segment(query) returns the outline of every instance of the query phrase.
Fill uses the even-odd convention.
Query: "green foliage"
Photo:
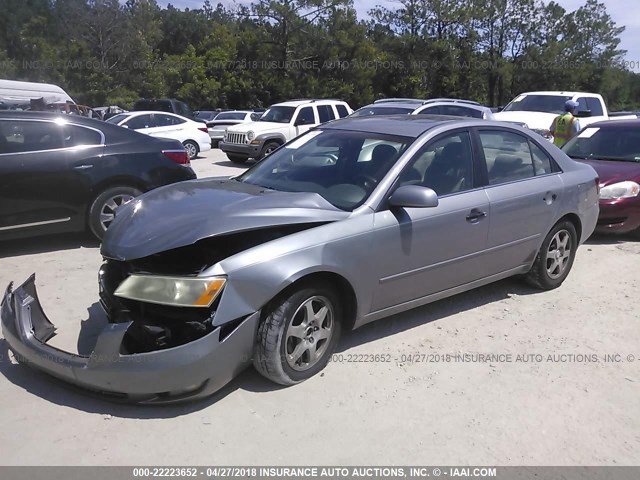
[[[574,12],[566,12],[558,3],[539,0],[400,0],[373,8],[366,19],[358,19],[351,0],[255,0],[250,5],[239,1],[235,10],[204,0],[200,9],[160,8],[155,0],[0,0],[0,11],[12,13],[0,16],[0,78],[58,83],[82,104],[131,106],[139,97],[175,97],[186,101],[195,109],[257,107],[292,98],[309,97],[339,97],[356,107],[384,96],[430,97],[443,96],[471,98],[493,105],[503,104],[521,91],[549,89],[585,90],[603,93],[613,109],[640,109],[640,76],[625,68],[619,38],[625,27],[616,26],[599,0],[589,0]]]

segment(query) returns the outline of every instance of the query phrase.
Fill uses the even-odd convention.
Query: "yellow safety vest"
[[[555,118],[554,123],[554,139],[553,143],[559,147],[563,146],[572,136],[572,129],[575,118],[571,113],[568,112]]]

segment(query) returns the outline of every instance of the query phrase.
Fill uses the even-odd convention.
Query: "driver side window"
[[[314,112],[312,107],[303,107],[299,112],[295,124],[296,126],[309,125],[315,125],[315,117]]]
[[[440,196],[446,195],[463,191],[473,188],[473,159],[469,132],[459,132],[444,136],[430,142],[421,148],[400,175],[398,186],[409,185],[419,185],[433,189]]]

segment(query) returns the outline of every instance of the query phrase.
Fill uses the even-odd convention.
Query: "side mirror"
[[[420,208],[438,207],[438,197],[435,191],[430,188],[417,185],[406,185],[400,187],[393,192],[389,199],[389,204],[393,207]]]
[[[504,110],[505,106],[503,105],[497,107],[497,112],[500,112]]]
[[[592,111],[588,110],[577,111],[576,117],[580,118],[584,118],[589,117],[591,116],[591,112]]]

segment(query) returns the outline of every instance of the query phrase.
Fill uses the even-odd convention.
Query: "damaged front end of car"
[[[296,233],[345,218],[349,214],[333,207],[316,194],[275,192],[231,181],[209,180],[181,183],[154,190],[124,205],[107,231],[101,249],[104,262],[98,274],[100,302],[107,314],[108,323],[101,332],[91,355],[85,356],[62,351],[48,344],[56,330],[43,311],[37,296],[34,274],[19,288],[9,286],[2,301],[1,313],[4,336],[17,359],[73,384],[123,400],[139,403],[164,403],[205,397],[218,390],[251,364],[261,309],[292,276],[287,266],[271,264],[258,272],[245,268],[256,260],[250,254],[274,241],[286,240]],[[280,245],[280,254],[300,246],[295,242]],[[279,254],[268,248],[260,253],[262,260]],[[236,267],[223,268],[234,258]],[[189,208],[176,204],[187,200]]]
[[[107,314],[108,322],[99,335],[92,353],[86,356],[63,351],[48,344],[56,329],[44,313],[37,295],[34,273],[24,284],[14,289],[10,284],[2,300],[1,315],[4,336],[17,360],[65,381],[115,400],[137,403],[167,403],[204,398],[218,390],[251,364],[260,309],[236,318],[218,318],[217,312],[226,284],[225,276],[198,276],[217,262],[258,245],[318,225],[304,224],[261,229],[204,239],[190,245],[132,260],[106,258],[98,274],[100,303]]]

